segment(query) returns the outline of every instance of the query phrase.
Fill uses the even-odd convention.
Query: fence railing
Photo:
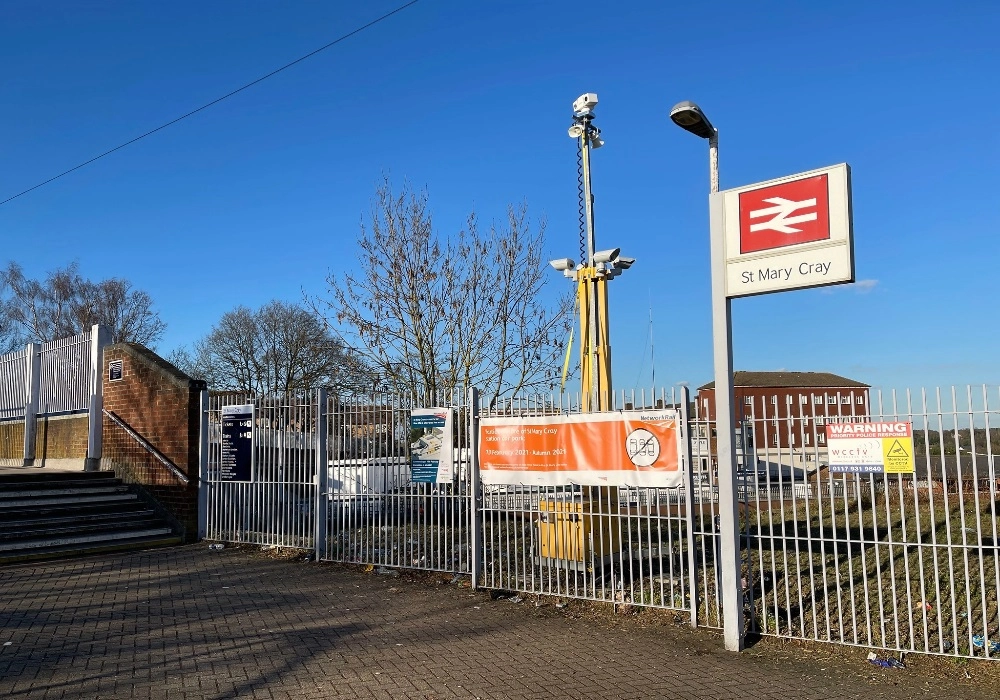
[[[42,344],[40,350],[40,368],[38,398],[38,414],[44,415],[88,411],[90,406],[92,376],[94,369],[92,360],[93,354],[91,339],[91,330],[71,337]]]
[[[22,422],[23,447],[15,447],[9,439],[5,440],[0,458],[4,464],[32,464],[34,460],[36,418],[87,412],[90,417],[91,428],[88,434],[87,459],[95,461],[100,457],[101,395],[101,368],[103,347],[109,342],[106,329],[95,325],[91,330],[71,337],[41,344],[31,342],[25,349],[0,356],[0,426],[7,422]]]
[[[0,356],[0,420],[23,419],[28,395],[27,382],[29,367],[28,361],[30,348],[20,350]]]
[[[716,471],[714,420],[683,392],[618,395],[617,408],[685,408],[685,481],[681,488],[479,485],[476,449],[479,417],[545,415],[580,411],[575,397],[551,396],[473,402],[461,391],[426,402],[398,395],[330,399],[321,405],[317,393],[294,399],[219,398],[208,413],[214,427],[224,402],[256,404],[255,434],[260,440],[252,483],[224,483],[219,468],[221,431],[212,426],[208,465],[210,538],[316,549],[319,558],[367,565],[471,573],[476,584],[523,594],[581,598],[624,605],[665,607],[684,612],[698,626],[722,626],[721,597],[736,594],[742,601],[747,632],[952,656],[1000,657],[998,621],[1000,514],[996,457],[1000,443],[996,394],[970,391],[899,396],[876,392],[844,401],[821,394],[822,400],[764,396],[757,404],[742,402],[737,495],[742,568],[733,579],[724,577],[718,561],[720,510]],[[905,421],[913,425],[917,470],[910,474],[844,474],[831,472],[825,424],[846,421]],[[410,411],[438,406],[453,409],[455,477],[443,484],[416,481],[410,467]],[[736,590],[723,590],[723,580],[736,580]]]

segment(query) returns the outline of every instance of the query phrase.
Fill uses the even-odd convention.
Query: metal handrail
[[[189,478],[168,458],[114,413],[106,409],[102,409],[103,414],[108,417],[111,421],[120,427],[142,447],[159,461],[179,480],[186,486],[190,483]]]

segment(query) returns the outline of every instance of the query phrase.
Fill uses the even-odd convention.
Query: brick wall
[[[19,461],[23,459],[24,449],[24,421],[6,421],[0,424],[0,459]]]
[[[187,476],[189,482],[186,486],[121,428],[105,416],[103,426],[103,464],[112,467],[125,480],[139,485],[185,528],[187,540],[193,541],[197,536],[200,406],[200,393],[205,383],[192,379],[148,349],[136,344],[118,344],[104,348],[103,384],[104,409],[113,413],[155,448]],[[109,381],[109,363],[122,361],[122,379]]]
[[[49,417],[39,416],[36,423],[35,456],[35,466],[44,466],[47,460],[62,459],[78,459],[81,465],[87,454],[89,423],[89,414],[78,414],[77,415]]]

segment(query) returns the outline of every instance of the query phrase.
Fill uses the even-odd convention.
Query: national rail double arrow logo
[[[795,180],[755,190],[741,192],[739,196],[740,231],[740,252],[744,254],[811,242],[830,239],[828,175],[822,175]]]

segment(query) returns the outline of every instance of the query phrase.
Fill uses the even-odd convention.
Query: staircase
[[[182,540],[168,521],[158,516],[152,506],[110,472],[48,472],[44,470],[26,470],[19,472],[0,474],[0,564],[77,555],[180,544]]]

